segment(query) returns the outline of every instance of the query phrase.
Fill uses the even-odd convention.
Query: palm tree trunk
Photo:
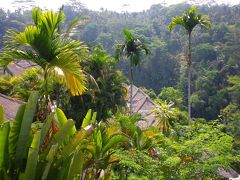
[[[187,61],[188,65],[188,125],[192,124],[191,123],[191,98],[190,100],[191,96],[191,68],[192,64],[191,53],[191,32],[189,32],[188,35],[188,63]]]
[[[133,112],[132,109],[133,103],[132,105],[133,101],[132,102],[133,98],[132,100],[133,97],[133,68],[134,67],[130,66],[130,114],[131,116]]]

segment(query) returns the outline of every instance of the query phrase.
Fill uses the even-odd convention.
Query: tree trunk
[[[133,94],[133,68],[134,67],[130,66],[130,114],[131,116],[133,112],[132,109],[133,104],[131,103],[133,103],[132,100],[133,96],[132,98]]]
[[[189,32],[188,35],[188,63],[187,61],[188,67],[188,125],[192,124],[191,123],[191,98],[190,100],[191,96],[191,68],[192,64],[191,53],[191,32]]]

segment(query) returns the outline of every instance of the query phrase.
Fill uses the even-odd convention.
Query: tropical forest
[[[121,11],[117,12],[103,8],[96,10],[91,10],[78,0],[72,0],[55,9],[26,5],[30,0],[14,0],[19,7],[11,11],[0,7],[0,180],[135,180],[211,180],[240,179],[240,5],[220,4],[213,0],[204,1],[192,1],[169,5],[162,3],[152,5],[149,9],[138,12]]]

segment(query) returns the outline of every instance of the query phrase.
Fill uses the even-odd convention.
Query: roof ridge
[[[0,96],[14,102],[17,102],[21,104],[25,104],[26,102],[12,98],[12,97],[5,95],[1,93],[0,92]]]
[[[144,97],[145,99],[142,104],[141,104],[137,110],[138,113],[139,111],[143,106],[145,103],[147,99],[147,97]]]
[[[147,93],[145,93],[142,89],[137,87],[134,85],[132,86],[134,86],[145,95],[150,102],[154,105],[158,107],[158,105],[149,97]]]

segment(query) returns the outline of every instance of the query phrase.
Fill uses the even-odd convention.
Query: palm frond
[[[171,31],[172,31],[173,28],[175,28],[175,26],[179,25],[184,26],[184,22],[182,17],[181,16],[178,16],[174,17],[168,27],[168,30]]]
[[[124,39],[126,42],[129,42],[133,40],[133,36],[131,32],[127,29],[125,29],[127,28],[123,29],[123,33]]]
[[[62,73],[58,73],[58,76],[62,78],[67,87],[70,91],[73,96],[74,94],[74,96],[83,94],[86,90],[86,78],[84,74],[78,61],[75,61],[79,58],[78,57],[77,55],[73,53],[69,53],[63,52],[64,53],[60,53],[57,58],[53,60],[49,66],[52,71],[54,70],[55,72],[54,68],[57,67],[60,69],[61,69]]]
[[[172,20],[168,27],[169,31],[173,31],[172,30],[175,26],[179,25],[185,28],[188,32],[189,33],[191,33],[195,26],[200,25],[202,29],[203,28],[207,29],[211,27],[211,23],[208,17],[202,14],[196,14],[197,8],[196,6],[191,6],[191,8],[187,11],[183,12],[183,15],[181,16],[175,16]]]
[[[13,61],[17,61],[26,60],[32,61],[32,62],[37,64],[42,67],[44,67],[45,66],[47,62],[43,59],[38,56],[38,55],[33,53],[30,51],[26,51],[11,49],[13,50],[5,51],[0,59],[0,66],[6,66]]]

